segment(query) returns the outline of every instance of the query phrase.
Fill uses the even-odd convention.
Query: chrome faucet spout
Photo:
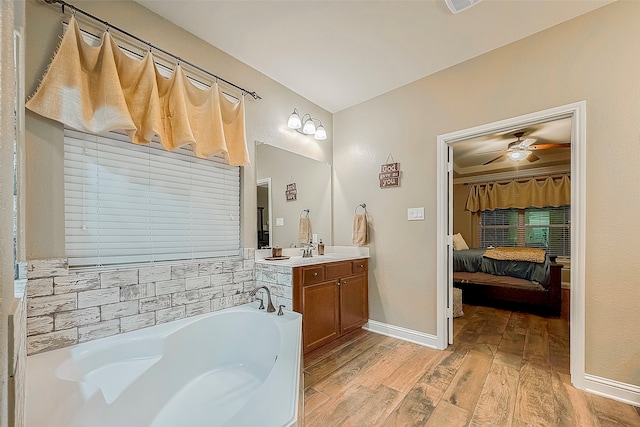
[[[314,248],[314,245],[310,243],[304,243],[303,246],[304,247],[302,250],[303,255],[301,256],[304,258],[311,257],[313,256],[312,252]]]
[[[270,291],[267,286],[261,286],[256,288],[249,293],[250,296],[255,296],[258,291],[262,289],[266,290],[268,302],[267,311],[267,312],[272,313],[270,312],[275,312],[276,310],[272,302]]]

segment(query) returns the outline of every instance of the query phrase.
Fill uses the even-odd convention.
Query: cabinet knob
[[[318,277],[318,272],[313,272],[312,276],[316,277],[317,275]]]
[[[363,264],[361,264],[360,263],[359,268],[364,268]]]
[[[341,284],[340,280],[339,282],[338,280],[337,285],[340,286]]]

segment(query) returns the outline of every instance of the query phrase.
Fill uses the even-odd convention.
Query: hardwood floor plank
[[[506,353],[510,353],[522,357],[524,349],[525,343],[526,335],[513,334],[515,335],[509,335],[508,339],[505,335],[501,341],[498,347],[498,351]]]
[[[543,365],[549,365],[549,339],[546,319],[532,315],[530,319],[530,327],[527,332],[526,337],[523,354],[523,360],[528,361]]]
[[[304,403],[305,413],[310,413],[328,400],[330,400],[328,396],[310,387],[305,389],[304,394]]]
[[[385,379],[381,383],[401,393],[406,394],[416,383],[422,376],[424,372],[432,370],[438,363],[442,356],[442,352],[434,349],[416,345],[412,353],[406,362],[401,364]]]
[[[525,335],[527,331],[528,327],[529,318],[526,313],[516,312],[512,312],[512,313],[505,329],[505,337],[513,339],[513,335]]]
[[[443,399],[461,408],[472,411],[476,404],[490,368],[492,357],[484,353],[480,353],[475,351],[471,351],[467,355],[451,383],[443,395]]]
[[[552,388],[556,405],[556,425],[565,425],[585,427],[598,427],[599,425],[593,411],[592,406],[586,397],[585,393],[574,388],[570,383],[570,378],[565,378],[569,375],[558,373],[552,373]]]
[[[305,368],[305,372],[308,374],[305,378],[305,387],[312,386],[360,355],[373,347],[393,342],[393,338],[378,334],[369,334],[345,346],[339,352],[334,352],[326,358],[322,359],[322,363],[317,363]]]
[[[544,369],[531,362],[525,362],[520,371],[520,379],[517,391],[517,395],[514,419],[521,421],[528,425],[543,426],[555,426],[556,419],[555,408],[555,401],[553,395],[550,393],[552,380],[550,371]]]
[[[568,374],[570,374],[570,348],[568,324],[564,319],[548,319],[549,343],[549,362],[553,371]]]
[[[321,427],[336,426],[340,425],[350,416],[365,407],[374,394],[372,390],[360,386],[347,389],[340,399],[331,398],[314,410],[309,413],[305,412],[305,427],[312,427],[317,426]]]
[[[640,426],[640,416],[638,413],[632,406],[593,394],[589,394],[588,397],[592,404],[600,426],[602,427],[625,426]]]
[[[446,401],[440,401],[433,413],[426,423],[426,426],[431,427],[441,427],[445,426],[450,427],[461,427],[467,425],[468,411]]]
[[[379,385],[374,391],[373,395],[367,400],[367,404],[346,419],[342,425],[345,427],[356,427],[380,425],[394,409],[402,399],[403,394],[384,385]]]
[[[406,427],[415,427],[424,426],[438,404],[443,393],[443,391],[424,383],[416,383],[412,389],[408,391],[400,403],[381,425],[385,427],[399,426]]]
[[[351,333],[337,339],[320,348],[314,350],[304,355],[304,367],[306,368],[313,365],[339,351],[344,347],[352,344],[356,341],[368,335],[367,331],[363,329],[357,329]]]
[[[439,363],[432,371],[428,371],[420,378],[418,382],[427,384],[443,392],[448,388],[451,382],[464,360],[469,351],[469,347],[460,347],[456,350],[448,350],[444,351]]]
[[[490,320],[486,323],[482,330],[482,334],[496,334],[501,336],[505,331],[511,316],[511,312],[503,310],[495,309],[492,313]]]
[[[343,394],[350,389],[361,385],[361,381],[367,377],[359,375],[365,370],[376,363],[383,357],[390,352],[394,350],[393,348],[381,345],[375,345],[349,361],[350,362],[335,371],[325,378],[318,381],[314,386],[315,389],[331,397],[336,398]]]
[[[519,379],[519,371],[508,365],[495,361],[492,365],[474,411],[469,425],[474,427],[479,426],[501,426],[508,427],[512,424],[515,407],[517,387]]]

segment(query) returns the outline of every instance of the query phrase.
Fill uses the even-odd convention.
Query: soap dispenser
[[[317,246],[318,255],[324,255],[324,245],[322,241],[322,239],[321,238]]]

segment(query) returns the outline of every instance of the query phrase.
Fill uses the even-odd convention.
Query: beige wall
[[[413,83],[334,115],[334,227],[336,244],[348,244],[354,205],[364,200],[372,218],[370,289],[370,319],[432,334],[436,332],[436,141],[438,135],[582,100],[587,101],[586,264],[586,373],[640,386],[640,335],[638,331],[640,296],[635,266],[640,249],[639,228],[635,220],[640,207],[640,192],[634,190],[640,180],[640,98],[639,94],[640,42],[640,1],[620,1],[603,8]],[[401,188],[379,189],[377,173],[390,152],[401,165],[403,175]],[[406,208],[425,205],[426,221],[407,222]]]
[[[252,162],[255,157],[254,140],[261,140],[329,163],[332,155],[332,118],[331,114],[246,65],[156,15],[132,1],[76,1],[75,5],[162,48],[261,95],[263,99],[255,101],[250,97],[246,97],[246,123],[247,139]],[[26,126],[26,149],[27,153],[26,182],[26,254],[28,259],[64,258],[63,137],[62,126],[27,111]],[[60,6],[51,6],[40,0],[26,0],[26,93],[32,94],[52,57],[62,31]],[[255,233],[256,213],[255,167],[253,163],[241,172],[242,187],[243,235],[242,246],[255,247],[257,238]],[[308,112],[322,121],[328,133],[328,140],[320,142],[286,128],[286,121],[295,106],[301,112]],[[78,15],[81,28],[89,28],[91,24]]]

